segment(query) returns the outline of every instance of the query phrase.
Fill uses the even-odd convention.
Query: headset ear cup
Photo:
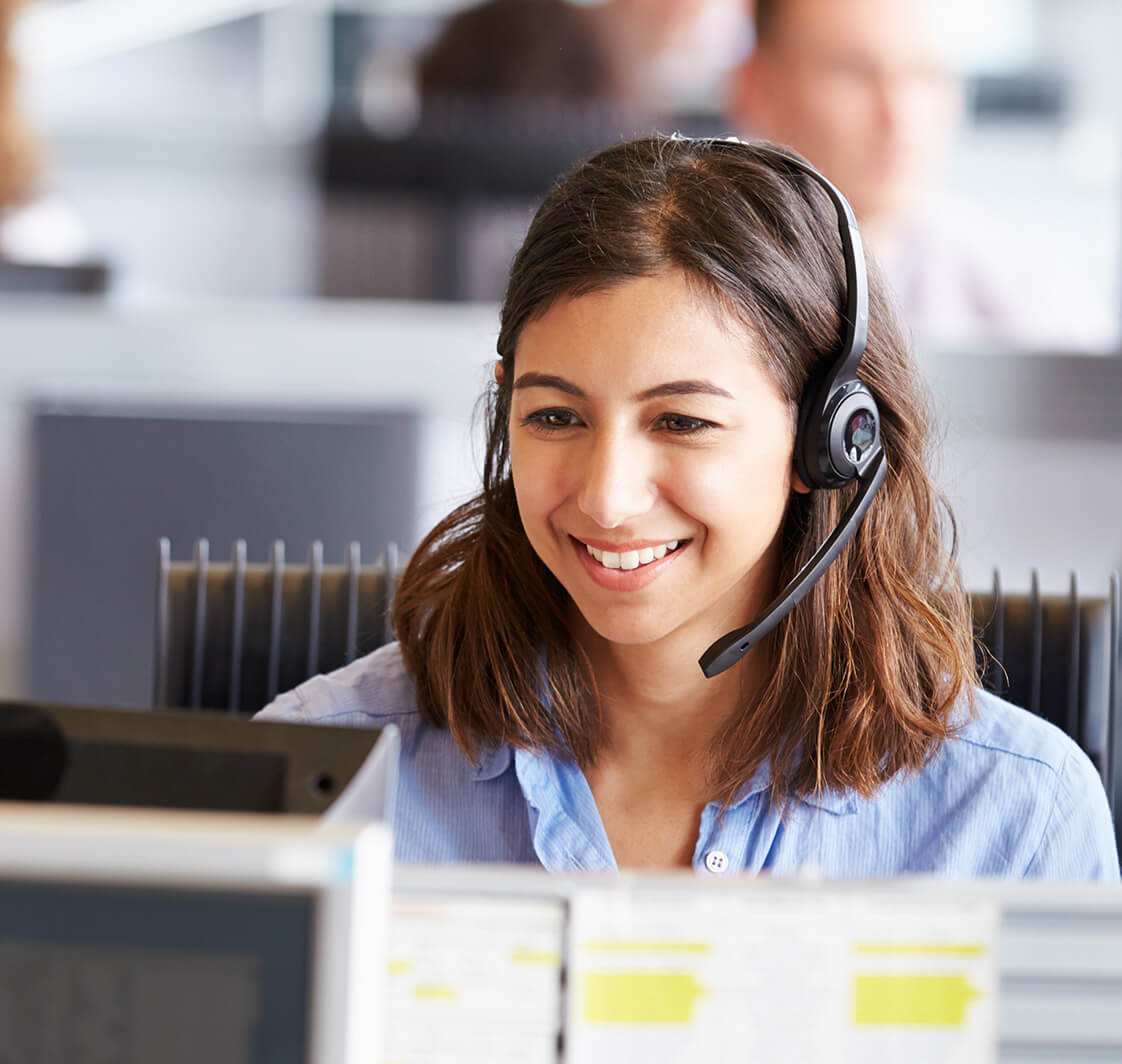
[[[800,408],[800,419],[795,451],[797,472],[811,489],[836,489],[849,483],[859,476],[880,449],[880,418],[876,402],[868,388],[860,381],[854,379],[833,387],[824,399],[817,393]]]
[[[824,441],[836,486],[848,483],[860,476],[881,448],[880,419],[876,402],[868,388],[859,381],[850,381],[833,396],[828,406],[828,424]]]

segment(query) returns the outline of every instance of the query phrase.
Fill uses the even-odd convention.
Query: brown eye
[[[714,427],[713,423],[699,418],[676,414],[663,414],[658,420],[658,426],[675,435],[690,435],[697,434]]]
[[[533,412],[524,418],[522,424],[526,426],[548,430],[558,430],[572,427],[580,423],[578,416],[571,410],[563,408],[548,408]]]

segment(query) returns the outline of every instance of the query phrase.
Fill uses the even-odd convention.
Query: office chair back
[[[397,547],[391,542],[374,565],[362,565],[360,544],[350,543],[343,564],[324,564],[321,542],[312,543],[307,564],[286,564],[284,541],[274,541],[267,564],[247,563],[245,540],[236,541],[231,562],[211,562],[207,540],[197,541],[192,562],[171,562],[169,540],[159,540],[153,705],[250,714],[312,675],[336,669],[391,640],[390,612],[399,565]]]
[[[1081,596],[1073,573],[1066,594],[1041,595],[1037,573],[1032,572],[1029,593],[1010,594],[1002,590],[1000,574],[995,570],[992,590],[970,595],[985,688],[1055,724],[1076,740],[1100,772],[1117,822],[1122,814],[1122,784],[1118,771],[1118,746],[1122,739],[1122,649],[1120,631],[1120,577],[1112,575],[1107,596]]]
[[[312,543],[307,564],[286,565],[284,542],[275,541],[267,564],[247,564],[245,541],[238,540],[229,563],[211,563],[206,539],[196,542],[193,562],[171,562],[169,540],[159,540],[154,705],[251,713],[311,676],[338,668],[392,640],[391,609],[400,560],[392,542],[374,565],[362,565],[358,543],[350,544],[342,565],[324,565],[321,543]],[[1074,575],[1065,595],[1042,595],[1034,572],[1028,594],[1006,594],[996,570],[991,590],[970,595],[985,688],[1049,720],[1075,739],[1090,757],[1103,780],[1117,822],[1122,815],[1122,780],[1117,769],[1122,732],[1122,631],[1119,577],[1112,576],[1107,596],[1080,596]]]

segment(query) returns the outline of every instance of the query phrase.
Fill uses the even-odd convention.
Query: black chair
[[[196,542],[194,561],[171,563],[169,540],[159,540],[154,705],[251,713],[308,677],[337,668],[392,639],[390,613],[400,560],[392,542],[375,565],[362,566],[358,544],[352,542],[343,565],[324,565],[321,544],[313,543],[307,564],[286,565],[284,542],[275,541],[268,564],[247,564],[245,542],[237,541],[231,563],[211,563],[206,539]],[[1102,777],[1117,822],[1122,813],[1122,780],[1117,769],[1122,731],[1122,658],[1119,578],[1112,576],[1107,597],[1080,597],[1073,574],[1067,595],[1042,595],[1034,572],[1028,594],[1005,594],[996,570],[992,590],[970,594],[985,688],[1058,725],[1086,751]]]
[[[1122,781],[1117,770],[1122,729],[1122,647],[1120,643],[1120,589],[1118,575],[1112,576],[1107,596],[1080,596],[1073,573],[1067,594],[1041,595],[1037,573],[1032,573],[1029,593],[1010,594],[1003,592],[999,573],[995,571],[992,590],[971,595],[984,687],[1050,721],[1072,736],[1089,756],[1102,777],[1117,824],[1122,812]]]
[[[193,562],[171,562],[169,539],[159,540],[153,705],[249,715],[312,675],[333,670],[381,646],[391,638],[390,612],[399,565],[397,547],[391,542],[374,565],[362,565],[359,543],[349,544],[344,564],[324,564],[321,542],[312,543],[307,564],[286,565],[284,541],[274,541],[268,564],[247,563],[245,540],[236,541],[231,562],[211,563],[207,539],[196,542]]]

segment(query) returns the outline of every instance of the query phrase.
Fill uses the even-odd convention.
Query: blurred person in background
[[[747,132],[796,148],[835,182],[851,202],[859,218],[865,238],[895,290],[902,315],[921,344],[958,346],[981,340],[1007,345],[1033,340],[1012,286],[1005,280],[976,219],[937,204],[938,178],[963,112],[963,85],[940,46],[934,20],[943,16],[941,7],[923,0],[748,0],[754,12],[756,44],[733,78],[730,101],[733,119]]]
[[[615,94],[614,71],[607,50],[597,31],[590,11],[563,0],[488,0],[454,15],[418,63],[419,86],[424,101],[468,98],[496,102],[546,99],[570,103],[601,98]]]
[[[743,55],[749,36],[749,24],[741,0],[607,0],[593,11],[601,35],[616,63],[619,96],[634,109],[664,115],[705,107],[718,82]]]
[[[487,0],[452,17],[419,63],[419,85],[423,99],[469,98],[517,104],[541,101],[598,105],[642,120],[677,111],[682,96],[696,95],[699,90],[684,83],[707,81],[699,66],[711,66],[713,81],[736,55],[714,56],[713,40],[718,30],[726,36],[729,24],[743,28],[740,0],[606,0],[598,5],[580,5],[564,0]]]
[[[456,298],[493,299],[501,297],[510,260],[524,237],[532,210],[561,168],[622,136],[658,128],[689,129],[695,132],[724,132],[725,77],[743,56],[751,34],[743,0],[605,0],[598,4],[553,0],[486,0],[452,15],[415,65],[420,127],[427,133],[467,142],[473,147],[492,138],[501,146],[490,158],[491,172],[468,159],[473,181],[469,195],[456,205],[459,212],[456,255],[452,258]],[[510,182],[493,172],[509,162]],[[491,181],[490,196],[479,185]]]
[[[27,0],[0,0],[0,259],[13,262],[50,265],[69,265],[83,259],[88,249],[83,227],[75,212],[61,198],[46,191],[43,180],[43,160],[39,141],[22,111],[19,93],[19,69],[12,50],[12,31],[19,11]]]

